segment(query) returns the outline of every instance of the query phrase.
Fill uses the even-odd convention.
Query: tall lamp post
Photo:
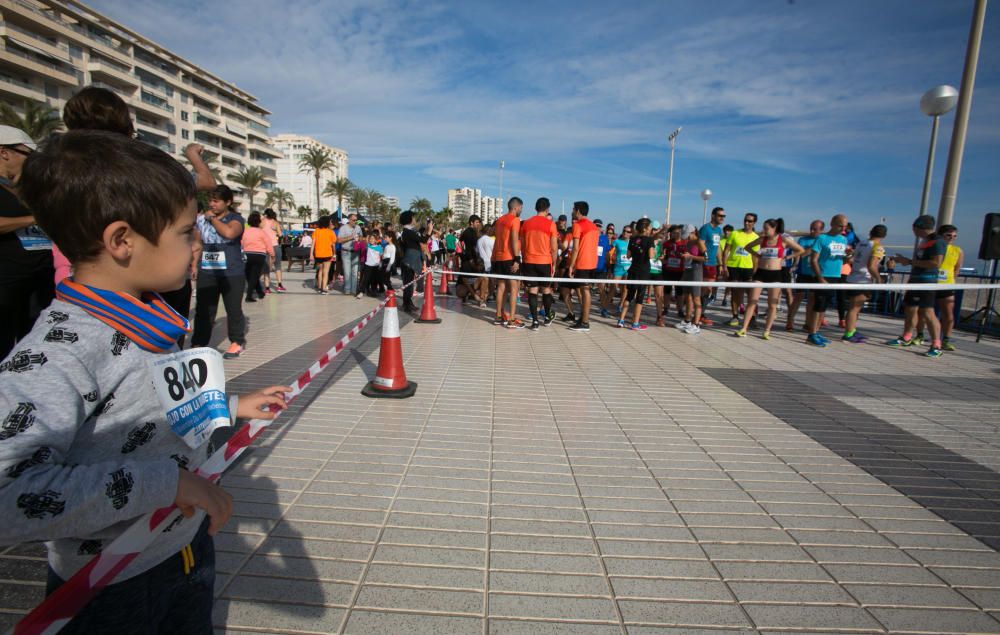
[[[703,226],[707,221],[707,208],[708,202],[712,196],[712,190],[705,188],[700,194],[701,197],[704,203],[703,216]]]
[[[665,217],[665,225],[669,228],[670,222],[671,203],[672,193],[672,183],[675,149],[676,139],[682,128],[678,126],[668,137],[671,151],[670,156],[668,179],[668,188],[667,203]]]
[[[931,89],[924,94],[920,101],[920,109],[924,114],[933,118],[931,136],[920,207],[920,215],[926,214],[930,191],[930,187],[936,148],[940,117],[953,109],[958,101],[958,92],[954,87],[947,85],[941,85]]]
[[[498,216],[504,214],[504,210],[503,183],[503,172],[505,165],[505,161],[500,159],[499,168],[499,185],[500,207],[501,209],[497,211]]]

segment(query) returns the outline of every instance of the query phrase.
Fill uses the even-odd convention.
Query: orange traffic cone
[[[434,297],[433,284],[428,283],[424,285],[424,294],[425,296],[420,317],[414,321],[420,323],[439,323],[442,321],[436,314]]]
[[[375,376],[361,391],[364,396],[375,398],[407,398],[415,395],[417,383],[407,381],[403,363],[397,305],[394,290],[387,291],[388,301],[384,310],[383,327],[379,361]]]
[[[448,295],[448,274],[446,270],[442,267],[439,292],[443,295]]]

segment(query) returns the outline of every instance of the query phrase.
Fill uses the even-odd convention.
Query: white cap
[[[693,233],[696,233],[697,231],[696,227],[692,224],[686,224],[683,228],[683,236],[688,237]]]
[[[0,125],[0,146],[7,146],[24,145],[33,150],[37,150],[37,145],[27,133],[18,128],[6,125]]]

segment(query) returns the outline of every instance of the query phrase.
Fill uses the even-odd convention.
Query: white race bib
[[[199,448],[217,428],[231,425],[230,415],[225,390],[225,375],[221,353],[211,348],[196,348],[169,354],[155,356],[148,364],[155,389],[161,401],[172,429],[191,448]]]
[[[598,245],[597,250],[597,254],[598,258],[599,258],[603,257],[604,253],[604,248],[602,245]]]
[[[846,256],[846,250],[847,246],[845,243],[837,242],[829,243],[829,252],[832,257],[842,257]]]
[[[769,247],[765,248],[760,248],[757,255],[761,258],[774,259],[778,258],[778,251],[777,247]]]
[[[748,251],[743,247],[737,247],[735,251],[736,255],[739,256],[748,256],[750,255]]]
[[[626,256],[622,256],[620,259],[620,263],[623,267],[627,268],[631,265],[632,261],[631,257]]]
[[[652,260],[650,263],[650,268],[651,272],[657,273],[662,271],[662,260]]]
[[[667,259],[667,266],[673,269],[680,268],[681,266],[681,259],[676,257],[671,257]]]
[[[943,269],[939,269],[938,272],[938,280],[941,282],[946,282],[948,278],[948,271]]]
[[[719,234],[713,234],[712,236],[712,240],[713,246],[717,247],[720,243],[720,238],[721,238]]]
[[[52,242],[44,232],[36,225],[32,225],[27,227],[21,228],[14,232],[20,242],[23,249],[27,251],[52,250]]]
[[[225,270],[227,267],[226,255],[224,251],[203,251],[200,265],[201,269],[210,270]]]

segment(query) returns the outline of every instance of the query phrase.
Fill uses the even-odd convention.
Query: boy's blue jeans
[[[100,633],[135,634],[157,633],[212,634],[212,611],[215,575],[215,557],[213,539],[207,534],[208,522],[206,518],[191,544],[194,566],[185,574],[183,556],[178,553],[146,572],[122,582],[109,585],[98,594],[60,633],[65,635],[73,633],[88,634]],[[50,594],[65,582],[49,568],[46,594]]]

